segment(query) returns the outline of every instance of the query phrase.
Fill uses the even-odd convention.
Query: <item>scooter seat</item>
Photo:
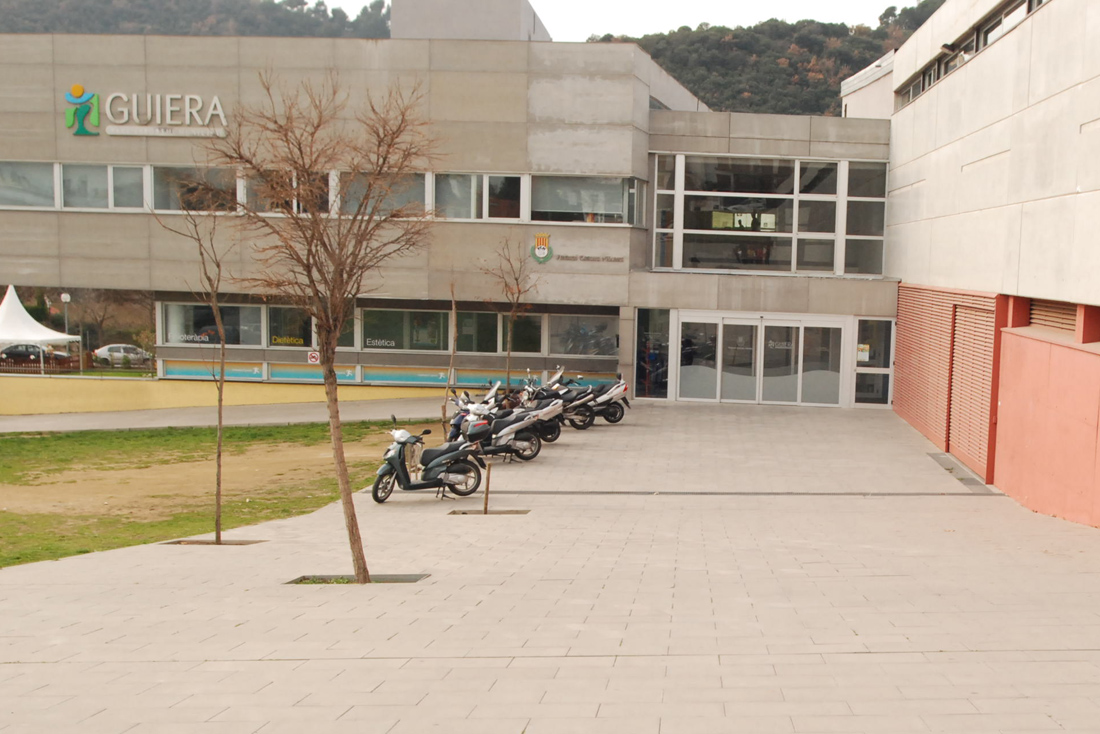
[[[440,457],[449,454],[454,453],[460,449],[464,442],[460,441],[448,442],[436,448],[427,449],[422,451],[420,461],[423,466],[427,466]]]
[[[548,399],[539,400],[532,402],[529,407],[533,411],[539,411],[544,410],[549,407],[555,402],[555,398],[546,398]]]
[[[614,385],[609,383],[597,386],[593,388],[593,393],[598,397],[603,395],[610,391]]]
[[[494,420],[491,427],[493,435],[496,435],[505,429],[513,425],[521,422],[527,420],[529,416],[525,414],[518,414],[506,418]]]

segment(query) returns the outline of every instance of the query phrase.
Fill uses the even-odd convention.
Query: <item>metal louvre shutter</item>
[[[946,451],[949,377],[947,366],[950,362],[951,344],[952,306],[945,294],[901,285],[899,289],[896,344],[894,403],[895,411],[942,449]]]
[[[894,410],[942,450],[950,451],[986,480],[990,469],[987,464],[990,451],[990,419],[997,298],[992,295],[954,292],[903,284],[899,286],[895,369]]]
[[[955,314],[955,334],[952,364],[948,442],[949,451],[985,479],[988,455],[995,326],[994,312],[959,306]]]
[[[1076,330],[1076,324],[1077,308],[1075,304],[1039,299],[1032,299],[1030,307],[1030,321],[1032,325],[1049,327],[1072,332]]]

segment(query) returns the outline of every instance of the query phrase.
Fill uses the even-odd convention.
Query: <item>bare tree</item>
[[[246,182],[247,197],[236,204],[241,235],[251,241],[258,272],[237,282],[286,299],[313,318],[328,407],[332,450],[356,579],[360,583],[370,583],[344,452],[335,367],[337,341],[346,322],[353,317],[357,297],[367,290],[366,282],[388,259],[409,253],[427,243],[428,221],[423,205],[406,196],[418,173],[430,165],[433,143],[418,112],[421,96],[416,90],[406,94],[394,86],[382,97],[369,97],[362,108],[352,109],[335,73],[295,86],[279,84],[270,72],[260,75],[260,103],[242,106],[233,114],[224,137],[209,142],[210,164],[238,170]]]
[[[457,346],[459,324],[458,326],[457,304],[455,294],[455,282],[453,276],[450,285],[451,306],[450,319],[452,330],[450,344],[450,353],[444,397],[441,406],[441,421],[445,437],[449,428],[447,417],[447,406],[453,386],[452,382]]]
[[[506,384],[509,389],[515,326],[518,316],[531,307],[526,302],[527,297],[536,291],[540,278],[533,271],[531,258],[527,256],[522,244],[515,246],[506,238],[496,252],[496,257],[494,261],[481,267],[480,271],[494,282],[508,307],[509,316],[506,337],[507,350],[506,359]]]
[[[227,346],[226,332],[221,307],[222,280],[231,277],[226,268],[225,262],[237,245],[235,241],[218,237],[218,227],[222,216],[208,213],[211,207],[201,205],[201,200],[180,196],[181,215],[178,220],[169,221],[157,215],[157,221],[164,229],[191,240],[195,244],[200,262],[198,286],[191,289],[197,298],[210,307],[214,318],[218,340],[218,367],[210,369],[217,388],[217,412],[215,470],[215,545],[222,545],[222,497],[224,418],[224,399]]]

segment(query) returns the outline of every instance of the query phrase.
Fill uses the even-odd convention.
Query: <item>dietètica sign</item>
[[[222,137],[227,123],[223,107],[217,95],[206,97],[194,94],[113,92],[104,97],[101,110],[100,95],[76,83],[64,96],[69,106],[65,111],[66,127],[74,130],[73,134],[80,136],[97,136],[102,114],[108,123],[103,128],[103,133],[113,136],[177,137]]]

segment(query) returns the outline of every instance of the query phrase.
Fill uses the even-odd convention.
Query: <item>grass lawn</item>
[[[96,469],[130,468],[199,460],[213,457],[216,441],[216,429],[206,427],[28,434],[0,434],[0,484],[26,484],[38,477],[75,468]],[[224,446],[227,454],[238,453],[256,445],[296,444],[313,445],[329,442],[328,424],[304,424],[288,426],[225,427]],[[344,442],[356,441],[371,433],[377,434],[390,424],[376,423],[344,423]]]
[[[213,484],[211,468],[208,492],[175,493],[165,488],[186,463],[205,462],[212,468],[216,434],[213,427],[124,431],[95,431],[51,434],[17,434],[0,436],[0,567],[213,532]],[[235,486],[223,502],[223,530],[311,512],[338,499],[338,490],[327,448],[329,439],[327,424],[265,427],[227,427],[225,432],[226,462],[259,462],[250,486]],[[101,512],[68,512],[57,509],[39,512],[11,511],[4,506],[17,491],[33,494],[41,489],[78,497],[84,489],[79,477],[93,474],[110,488],[112,476],[123,474],[145,494],[141,498],[109,496],[112,504]],[[381,460],[381,448],[390,442],[385,423],[348,423],[344,425],[345,443],[357,445],[362,460],[348,460],[355,489],[369,484]],[[290,477],[263,470],[264,451],[302,457],[304,471]],[[155,514],[129,512],[118,504],[138,499],[159,509]],[[61,483],[54,475],[64,472]]]

